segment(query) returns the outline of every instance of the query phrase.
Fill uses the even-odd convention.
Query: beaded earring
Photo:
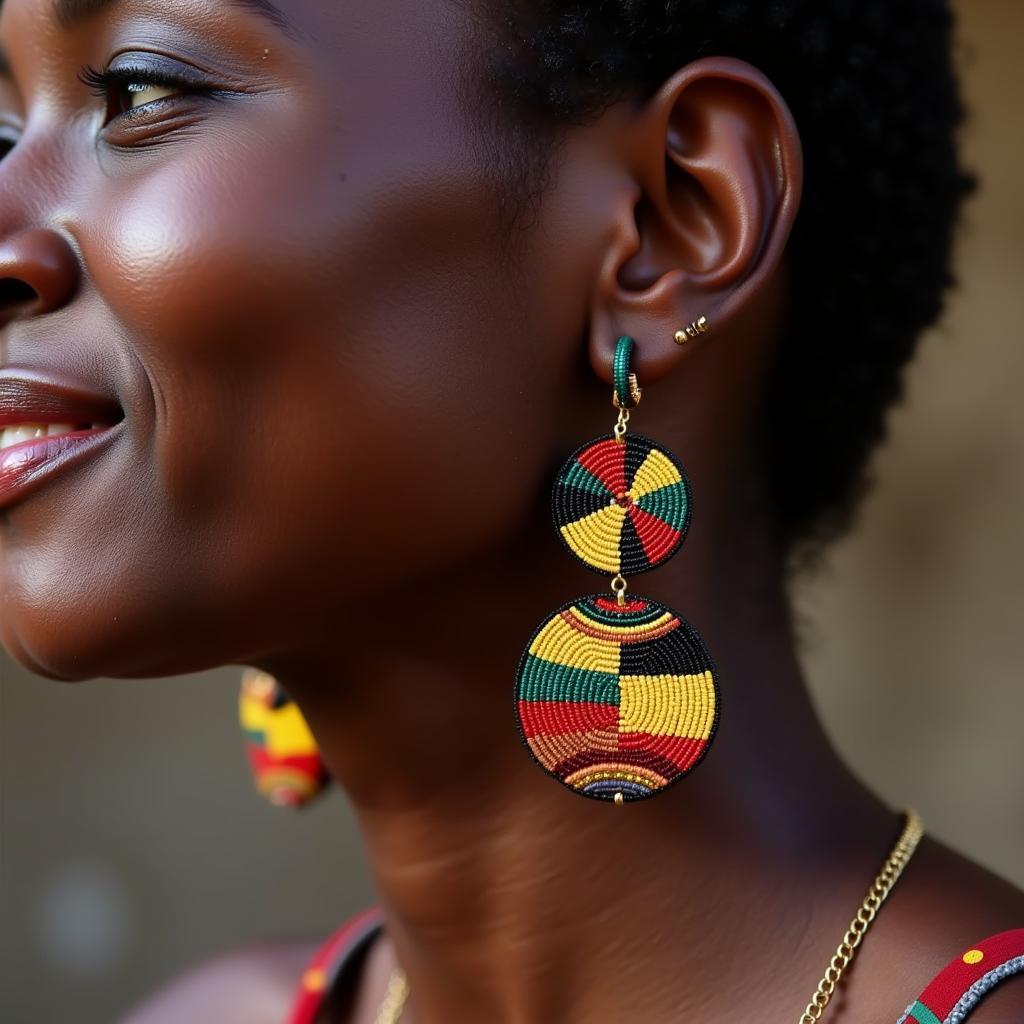
[[[688,530],[692,509],[691,484],[678,458],[652,440],[626,431],[631,412],[643,395],[630,365],[635,340],[625,335],[618,340],[613,363],[613,406],[619,410],[613,433],[587,442],[574,452],[556,476],[551,502],[553,522],[566,549],[592,571],[611,575],[611,596],[599,594],[570,601],[551,614],[534,632],[517,666],[514,700],[518,734],[539,767],[577,794],[620,805],[659,794],[691,771],[704,758],[718,727],[720,702],[716,668],[699,634],[679,613],[651,599],[627,595],[627,577],[656,568],[677,552]]]
[[[245,751],[258,791],[274,805],[296,808],[306,805],[327,788],[330,780],[326,768],[319,755],[317,744],[300,710],[272,675],[254,668],[246,668],[243,673],[239,698],[239,720],[245,739]]]

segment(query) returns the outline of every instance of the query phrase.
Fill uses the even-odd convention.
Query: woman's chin
[[[64,682],[77,682],[100,678],[152,678],[193,673],[221,665],[232,653],[215,647],[216,635],[168,610],[147,609],[139,603],[112,608],[98,601],[43,600],[37,595],[29,601],[6,590],[0,617],[0,645],[12,660],[38,676]]]
[[[51,622],[45,625],[35,621],[30,621],[16,612],[12,614],[9,604],[0,625],[0,645],[11,659],[35,675],[62,682],[78,682],[107,675],[112,667],[110,659],[103,656],[96,643],[97,636],[90,637],[88,644],[81,642],[81,634],[77,628],[62,630]]]

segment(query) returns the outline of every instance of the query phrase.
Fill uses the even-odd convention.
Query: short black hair
[[[766,397],[770,440],[767,472],[781,549],[812,556],[848,528],[869,482],[868,456],[885,435],[885,412],[903,394],[903,371],[923,330],[940,316],[946,288],[952,285],[951,252],[961,200],[976,188],[977,178],[958,163],[957,131],[964,114],[955,71],[953,14],[945,0],[616,0],[482,0],[468,4],[486,19],[490,38],[483,66],[503,139],[492,143],[502,154],[510,226],[544,194],[556,138],[572,125],[584,125],[620,98],[648,98],[676,69],[705,54],[743,58],[768,75],[790,106],[801,136],[805,162],[804,196],[789,248],[793,271],[790,322]]]

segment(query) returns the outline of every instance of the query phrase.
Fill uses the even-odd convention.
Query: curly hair
[[[791,319],[765,396],[770,438],[766,470],[782,551],[803,553],[805,564],[850,527],[861,498],[870,487],[869,456],[885,435],[887,409],[903,395],[903,371],[922,333],[942,312],[945,289],[955,283],[950,255],[961,201],[976,188],[977,179],[958,164],[957,131],[964,115],[953,65],[953,16],[945,0],[650,0],[470,0],[490,35],[483,64],[501,138],[491,141],[501,155],[510,223],[545,194],[556,140],[571,125],[584,125],[620,98],[648,98],[678,68],[704,54],[742,57],[768,75],[791,108],[801,137],[805,162],[804,196],[789,248],[792,271]]]

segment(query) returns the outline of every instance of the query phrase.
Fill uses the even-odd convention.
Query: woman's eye
[[[18,128],[8,122],[0,122],[0,159],[6,158],[15,147],[19,141],[20,135]]]
[[[126,98],[127,102],[125,108],[130,110],[163,97],[175,95],[177,91],[172,87],[149,84],[141,81],[129,83],[126,88]]]
[[[78,79],[88,86],[91,93],[107,100],[107,121],[112,120],[124,115],[132,113],[166,98],[203,91],[202,87],[189,81],[185,77],[152,68],[137,68],[123,67],[99,71],[87,64],[78,73]]]

